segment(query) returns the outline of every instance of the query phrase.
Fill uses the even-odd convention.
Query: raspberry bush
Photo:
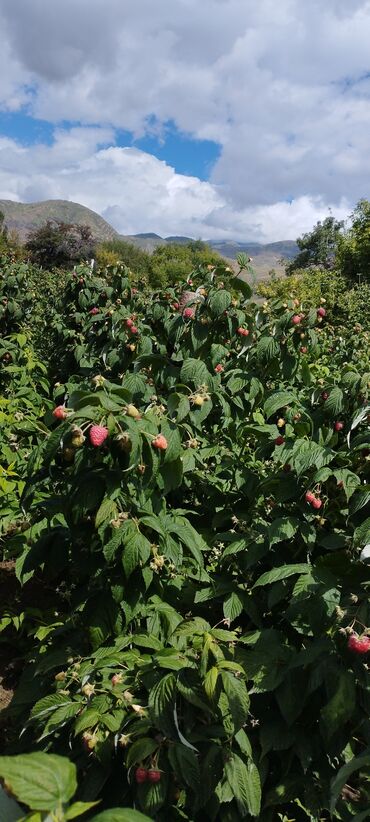
[[[15,732],[9,753],[47,752],[70,757],[79,774],[78,801],[101,801],[104,808],[130,807],[159,822],[222,822],[292,820],[365,819],[370,797],[369,782],[370,742],[368,649],[370,645],[369,570],[363,549],[370,543],[370,409],[366,346],[357,363],[345,359],[335,316],[293,300],[253,304],[249,287],[222,267],[197,269],[188,282],[154,293],[134,289],[127,269],[117,266],[98,278],[82,267],[67,278],[65,304],[52,320],[55,343],[61,352],[59,376],[43,407],[29,410],[37,430],[24,470],[21,506],[28,527],[5,540],[5,556],[15,558],[17,577],[25,591],[36,581],[57,592],[55,614],[39,617],[42,625],[23,642],[24,670],[9,712]]]

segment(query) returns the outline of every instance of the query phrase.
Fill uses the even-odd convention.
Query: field
[[[186,276],[155,291],[119,262],[96,273],[82,264],[71,271],[49,273],[3,256],[0,278],[0,384],[0,511],[2,612],[0,618],[1,777],[6,792],[17,798],[29,822],[80,818],[103,822],[198,822],[366,820],[370,815],[370,681],[367,661],[370,650],[369,588],[370,584],[370,387],[368,287],[357,289],[332,273],[313,273],[286,285],[272,284],[262,305],[256,302],[242,271],[235,273],[222,263],[199,266]]]

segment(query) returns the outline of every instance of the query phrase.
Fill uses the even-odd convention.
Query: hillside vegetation
[[[166,267],[166,283],[155,287],[141,271],[119,262],[94,270],[84,264],[47,271],[17,258],[4,239],[0,270],[0,457],[1,613],[0,622],[1,778],[8,794],[18,799],[27,822],[42,822],[47,815],[60,822],[81,817],[96,822],[332,822],[360,822],[368,817],[370,802],[370,671],[370,341],[369,284],[357,280],[366,274],[368,209],[361,203],[347,232],[340,226],[325,247],[327,224],[318,224],[304,240],[307,267],[268,284],[263,305],[257,305],[242,275],[249,260],[240,255],[237,275],[218,256],[213,263]]]

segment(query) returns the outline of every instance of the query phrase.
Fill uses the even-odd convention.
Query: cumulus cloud
[[[3,52],[0,58],[0,106],[15,110],[26,103],[33,115],[57,124],[67,120],[108,129],[127,129],[139,137],[154,128],[158,131],[172,120],[180,130],[197,138],[218,141],[221,153],[212,171],[208,188],[160,166],[168,198],[185,204],[176,233],[190,223],[190,202],[194,210],[193,220],[207,226],[212,214],[229,221],[222,230],[236,234],[249,214],[264,235],[271,233],[277,212],[281,217],[280,238],[301,220],[298,233],[306,228],[306,217],[319,218],[330,204],[339,211],[368,193],[370,174],[368,135],[370,131],[370,73],[368,47],[370,24],[370,0],[309,0],[258,0],[156,0],[125,0],[54,0],[53,4],[39,0],[0,0],[0,20]],[[120,180],[136,165],[136,186],[142,192],[152,188],[140,159],[131,152],[118,154],[116,147],[108,164],[113,169],[113,156],[125,157],[124,168],[120,165]],[[48,155],[56,165],[48,165],[40,191],[60,184],[56,146]],[[115,196],[105,207],[127,219],[124,203]],[[171,218],[163,204],[162,223]],[[147,215],[143,211],[137,229],[142,229]],[[103,189],[114,189],[114,181],[107,182]],[[156,180],[157,165],[154,159],[152,171]],[[101,151],[93,156],[102,163]],[[205,217],[205,199],[209,208]]]
[[[239,239],[267,242],[282,239],[295,239],[302,230],[309,230],[317,219],[327,216],[327,205],[321,200],[301,197],[290,203],[282,202],[258,207],[250,206],[238,209],[229,204],[219,187],[194,177],[178,174],[171,166],[147,153],[136,149],[111,146],[112,134],[109,129],[87,128],[75,128],[69,130],[57,129],[53,144],[24,147],[9,139],[0,139],[0,199],[12,199],[29,202],[59,198],[81,203],[103,215],[120,234],[132,234],[141,231],[154,231],[163,236],[173,235],[179,232],[204,239]],[[332,208],[338,217],[346,216],[350,207],[344,202]]]

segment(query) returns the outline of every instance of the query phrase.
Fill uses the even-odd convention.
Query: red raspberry
[[[125,322],[126,322],[126,326],[129,328],[132,328],[134,326],[134,322],[131,318],[127,318]]]
[[[312,504],[315,499],[315,497],[313,493],[309,491],[307,491],[305,495],[305,500],[310,504]]]
[[[148,777],[148,770],[142,767],[138,767],[135,772],[135,780],[137,784],[141,784],[147,781]]]
[[[154,770],[154,769],[148,771],[148,778],[149,782],[154,783],[158,783],[161,779],[161,772],[158,770]]]
[[[358,654],[367,654],[370,650],[370,637],[366,636],[358,637],[354,632],[349,636],[347,645],[348,649]]]
[[[93,307],[89,312],[90,315],[95,315],[99,313],[99,308],[95,307]]]
[[[107,428],[97,425],[93,425],[90,429],[89,434],[90,442],[94,447],[98,447],[102,445],[107,438],[109,433]]]
[[[224,371],[224,368],[222,364],[217,364],[214,369],[214,370],[216,373],[220,373]]]
[[[334,429],[336,432],[340,432],[344,427],[344,423],[340,421],[336,421],[334,424]]]
[[[132,334],[136,334],[138,333],[138,329],[135,325],[131,325],[130,327],[130,331]]]
[[[285,440],[285,438],[284,437],[280,435],[275,440],[275,445],[281,446],[280,445],[284,444]]]
[[[166,450],[168,446],[168,444],[167,440],[163,435],[159,434],[152,442],[152,446],[158,450]]]
[[[194,316],[194,309],[193,309],[189,307],[187,308],[185,308],[183,312],[183,317],[186,319],[192,319]]]
[[[322,400],[325,401],[327,400],[329,396],[328,392],[324,391],[323,391],[321,395]]]
[[[240,327],[237,329],[237,333],[241,336],[248,336],[250,332],[249,331],[249,330],[242,327]]]
[[[326,312],[325,308],[321,307],[320,306],[317,310],[317,316],[320,317],[324,317],[326,316]]]
[[[58,419],[66,419],[68,415],[64,405],[60,405],[55,408],[52,413],[55,418]]]
[[[306,354],[308,350],[309,349],[305,346],[301,346],[300,349],[300,351],[302,354]]]
[[[299,315],[293,315],[292,319],[291,321],[293,325],[298,325],[301,323],[302,317]]]
[[[172,308],[177,311],[179,309],[180,305],[178,302],[174,302],[176,303],[173,303]]]
[[[314,509],[319,510],[322,506],[322,500],[318,499],[319,498],[314,498],[311,503],[311,504]]]

